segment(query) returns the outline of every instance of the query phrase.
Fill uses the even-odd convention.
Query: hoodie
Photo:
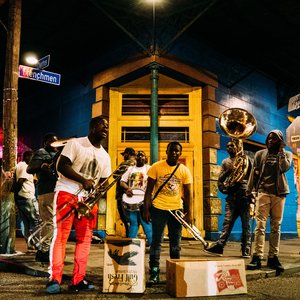
[[[293,156],[291,152],[281,149],[277,155],[277,178],[276,185],[277,195],[283,196],[289,193],[289,188],[286,176],[286,172],[290,169],[293,160]],[[257,192],[263,176],[265,165],[268,155],[268,149],[264,149],[256,152],[254,159],[253,165],[247,186],[246,194],[250,195],[252,191]],[[269,132],[266,138],[272,133],[276,134],[280,140],[284,142],[283,133],[279,130],[276,129]]]
[[[267,136],[266,138],[266,142],[265,142],[267,145],[267,140],[270,134],[272,133],[276,134],[279,139],[284,142],[284,138],[283,134],[280,130],[276,129],[271,131],[270,131]]]

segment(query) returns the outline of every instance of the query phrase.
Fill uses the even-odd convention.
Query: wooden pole
[[[17,124],[18,92],[18,77],[19,59],[20,43],[21,21],[21,0],[9,0],[9,20],[7,36],[6,59],[3,96],[3,166],[2,175],[9,171],[13,172],[15,168],[17,159]],[[0,253],[13,253],[15,250],[15,242],[16,220],[14,198],[13,194],[9,188],[11,186],[12,180],[2,176],[1,185],[0,214]]]

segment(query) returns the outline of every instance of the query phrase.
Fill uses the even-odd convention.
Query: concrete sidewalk
[[[28,274],[33,276],[48,277],[47,266],[43,266],[39,263],[35,262],[35,252],[26,252],[27,248],[23,238],[16,238],[16,249],[17,253],[13,255],[0,255],[0,271]],[[240,243],[236,242],[228,242],[224,250],[224,255],[221,257],[209,255],[203,251],[203,246],[199,241],[191,240],[182,240],[181,259],[203,259],[212,261],[223,260],[241,259],[240,247]],[[300,272],[300,239],[295,239],[281,240],[279,259],[285,269],[283,275]],[[103,275],[104,253],[104,244],[92,244],[87,270],[87,278],[92,278],[102,282]],[[264,260],[262,270],[246,271],[246,275],[247,281],[276,276],[276,271],[266,268],[266,260]],[[64,278],[69,279],[72,273],[73,265],[74,242],[68,242],[67,247],[64,271]],[[169,257],[169,248],[167,239],[163,244],[161,260],[161,284],[165,284],[166,280],[166,261]],[[146,252],[145,256],[146,274],[148,274],[148,255]],[[245,259],[245,266],[250,260],[250,258]],[[268,251],[268,243],[266,241],[265,250]]]

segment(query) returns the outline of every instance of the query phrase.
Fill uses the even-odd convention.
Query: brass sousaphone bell
[[[252,114],[245,110],[240,108],[229,108],[222,113],[219,117],[219,125],[222,130],[230,137],[234,139],[239,139],[243,138],[245,139],[251,136],[255,132],[257,125],[256,120]]]

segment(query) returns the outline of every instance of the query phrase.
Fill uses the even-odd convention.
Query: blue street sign
[[[19,77],[27,79],[34,80],[38,81],[55,85],[60,85],[60,83],[61,75],[56,73],[45,71],[22,65],[19,65]]]
[[[44,69],[49,66],[50,60],[50,55],[48,55],[44,57],[39,60],[37,66],[38,69]]]

